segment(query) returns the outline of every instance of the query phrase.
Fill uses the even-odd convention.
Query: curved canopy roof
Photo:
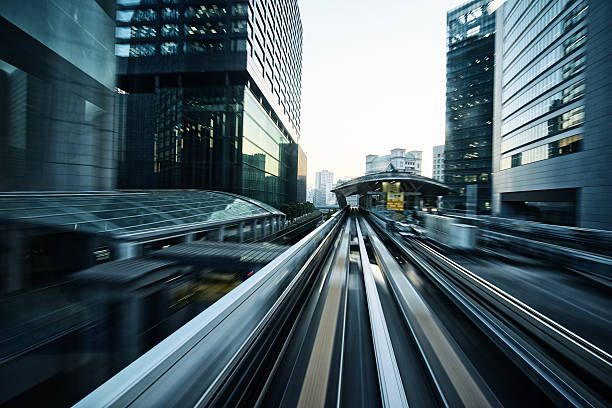
[[[38,192],[30,192],[0,193],[0,219],[8,219],[50,225],[78,231],[109,234],[115,237],[123,237],[140,233],[154,233],[170,229],[179,230],[208,223],[228,221],[268,215],[273,216],[285,215],[267,204],[245,197],[229,193],[195,190],[160,190],[158,191],[127,191],[70,193]]]
[[[370,174],[350,180],[339,185],[332,191],[336,193],[340,207],[346,206],[346,197],[356,194],[364,194],[368,192],[380,190],[383,182],[401,182],[401,190],[405,192],[417,192],[426,197],[445,196],[453,190],[447,186],[433,179],[405,172],[382,172]]]

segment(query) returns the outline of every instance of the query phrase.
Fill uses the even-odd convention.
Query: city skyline
[[[446,36],[446,12],[465,2],[457,0],[438,0],[427,2],[390,1],[385,12],[385,19],[371,19],[370,3],[364,0],[327,3],[321,0],[299,1],[304,29],[304,43],[302,99],[302,129],[300,142],[308,156],[308,188],[314,187],[315,172],[326,168],[339,175],[359,176],[365,174],[365,155],[370,154],[384,155],[394,148],[423,151],[423,175],[430,177],[432,173],[432,150],[434,145],[444,144],[445,134]],[[370,136],[375,134],[376,144],[371,144]],[[407,123],[411,118],[419,118],[417,122]],[[343,105],[336,102],[340,99],[344,99]]]

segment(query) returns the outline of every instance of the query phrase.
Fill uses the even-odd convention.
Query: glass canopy
[[[108,233],[115,236],[172,227],[187,227],[191,224],[228,220],[266,215],[284,215],[270,206],[249,198],[222,192],[186,190],[163,191],[60,193],[49,192],[31,193],[0,193],[0,219],[8,219],[56,226],[74,230],[96,233]]]

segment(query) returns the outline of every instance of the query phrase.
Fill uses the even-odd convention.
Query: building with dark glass
[[[491,159],[493,100],[495,16],[487,10],[489,0],[473,0],[447,12],[447,74],[445,160],[445,183],[455,191],[455,195],[444,198],[444,207],[464,210],[471,206],[479,213],[489,213],[491,208]]]
[[[257,0],[239,1],[118,0],[117,9],[116,49],[121,97],[118,103],[125,112],[121,134],[120,188],[200,189],[220,190],[246,195],[277,206],[297,199],[299,194],[306,195],[297,189],[298,175],[305,175],[304,160],[298,160],[300,127],[302,46],[302,28],[297,0],[286,0],[277,2]]]
[[[29,190],[107,190],[116,186],[117,133],[113,122],[116,79],[114,48],[115,0],[80,1],[76,0],[29,0],[25,1],[3,1],[0,5],[0,36],[3,40],[0,49],[0,173],[0,191]]]
[[[497,60],[495,114],[493,208],[496,214],[551,223],[602,229],[612,229],[612,186],[609,175],[610,162],[612,158],[612,139],[609,125],[612,114],[610,66],[612,67],[611,36],[608,24],[612,18],[612,3],[605,1],[572,0],[534,1],[510,0],[498,11],[497,22],[504,27],[497,39]]]

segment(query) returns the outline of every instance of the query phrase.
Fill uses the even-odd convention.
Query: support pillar
[[[255,218],[252,223],[252,241],[255,241],[258,237],[258,230],[257,232],[258,226],[258,222]]]
[[[244,240],[244,228],[245,224],[244,222],[240,222],[238,228],[238,242],[242,243]]]

